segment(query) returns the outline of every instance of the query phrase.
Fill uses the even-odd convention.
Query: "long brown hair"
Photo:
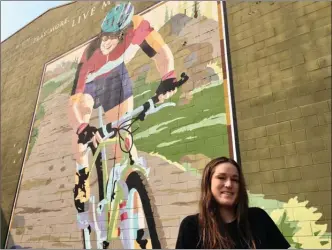
[[[206,249],[223,248],[235,248],[235,243],[228,236],[225,225],[221,217],[219,206],[220,206],[214,198],[211,191],[211,181],[217,165],[224,163],[230,163],[237,168],[239,176],[239,190],[237,202],[235,207],[238,232],[240,236],[247,244],[249,248],[256,248],[250,229],[248,217],[248,194],[247,194],[245,181],[242,170],[237,162],[227,157],[219,157],[210,161],[206,166],[203,172],[201,187],[201,196],[199,204],[199,221],[201,233],[200,240],[202,247]],[[220,228],[225,229],[220,232]]]

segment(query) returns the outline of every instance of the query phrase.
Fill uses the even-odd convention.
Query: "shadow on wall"
[[[1,209],[1,249],[4,249],[5,247],[6,240],[8,229],[9,224],[8,223],[5,218],[2,208]],[[9,245],[13,245],[9,248],[11,249],[27,249],[32,247],[22,247],[18,245],[15,245],[15,244],[11,235],[9,231],[8,239],[9,240],[7,241],[12,243]]]
[[[5,218],[2,208],[0,208],[1,212],[1,248],[4,248],[5,247],[5,243],[8,229],[8,223],[5,219]]]

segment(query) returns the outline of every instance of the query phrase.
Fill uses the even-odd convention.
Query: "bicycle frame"
[[[98,114],[99,126],[105,136],[104,140],[98,146],[96,150],[93,154],[91,164],[89,163],[89,169],[90,175],[87,181],[89,181],[93,168],[100,153],[101,155],[101,165],[103,172],[102,178],[103,180],[103,189],[104,195],[103,200],[98,203],[97,213],[101,214],[104,213],[107,223],[107,236],[102,239],[99,227],[100,225],[96,218],[96,212],[94,198],[93,194],[90,197],[90,202],[93,203],[93,222],[97,237],[97,246],[103,248],[103,241],[109,242],[113,239],[120,237],[120,232],[118,232],[117,236],[114,236],[117,218],[121,212],[126,211],[126,205],[120,201],[128,201],[128,187],[126,181],[127,176],[133,171],[136,171],[142,173],[147,177],[149,170],[138,165],[129,165],[128,166],[126,156],[122,157],[122,164],[116,164],[111,168],[109,176],[106,170],[108,170],[107,163],[106,146],[116,143],[117,137],[118,135],[108,133],[107,126],[111,124],[111,128],[119,127],[125,123],[132,120],[134,116],[138,115],[134,120],[143,120],[146,116],[157,112],[166,107],[175,106],[177,105],[175,103],[169,102],[161,104],[156,107],[155,104],[159,102],[158,95],[167,91],[165,90],[158,92],[144,104],[137,108],[127,113],[117,121],[104,125],[102,117],[103,112],[101,107],[98,108]],[[167,87],[168,91],[180,87],[190,78],[183,72],[179,81],[173,82],[171,87]],[[91,248],[90,235],[89,229],[88,227],[83,230],[85,239],[89,237],[89,242],[86,242],[86,248]],[[133,123],[128,126],[124,124],[123,128],[127,136],[130,128]],[[122,226],[126,229],[127,224],[120,222],[120,230]],[[128,153],[132,164],[133,164],[132,156],[129,149]],[[87,147],[86,153],[91,148]],[[110,140],[106,138],[113,136]],[[117,195],[113,198],[116,191]],[[112,175],[112,179],[108,178]],[[90,140],[86,145],[91,142]],[[125,241],[121,243],[125,244]],[[115,133],[114,131],[110,133]]]
[[[99,210],[104,213],[107,223],[106,222],[107,230],[107,239],[101,239],[99,226],[100,227],[97,217],[98,212],[95,208],[95,198],[92,194],[89,202],[93,203],[93,221],[96,234],[97,238],[97,242],[100,244],[105,240],[109,242],[114,239],[118,239],[120,235],[120,232],[117,232],[117,219],[119,216],[120,210],[119,206],[122,201],[128,201],[128,188],[125,182],[126,177],[133,171],[137,171],[142,173],[146,175],[145,169],[137,165],[131,165],[127,164],[128,158],[125,156],[122,157],[122,164],[113,166],[108,175],[108,167],[106,151],[106,146],[108,146],[116,143],[117,139],[117,136],[113,137],[115,138],[107,139],[100,143],[97,148],[89,165],[89,172],[91,173],[95,166],[95,163],[100,153],[102,158],[103,182],[104,200],[99,202],[99,206],[103,205]],[[103,127],[102,112],[100,106],[98,111],[99,121],[99,126]],[[112,194],[116,193],[115,197],[116,198],[112,199]],[[114,174],[114,172],[120,173],[120,175]],[[114,235],[115,231],[118,234]]]

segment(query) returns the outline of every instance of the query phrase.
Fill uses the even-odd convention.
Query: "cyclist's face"
[[[119,39],[117,37],[113,36],[114,37],[105,35],[101,37],[101,43],[100,47],[103,53],[103,54],[107,54],[111,52],[118,44],[119,43]]]

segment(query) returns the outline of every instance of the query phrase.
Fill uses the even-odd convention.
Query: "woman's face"
[[[119,39],[117,37],[103,36],[102,35],[102,40],[100,46],[100,48],[103,54],[107,54],[111,52],[117,46],[119,42]]]
[[[226,162],[228,163],[222,163],[216,166],[211,181],[211,191],[213,196],[217,202],[219,204],[223,206],[234,206],[237,201],[239,189],[239,174],[237,168],[233,164]]]

